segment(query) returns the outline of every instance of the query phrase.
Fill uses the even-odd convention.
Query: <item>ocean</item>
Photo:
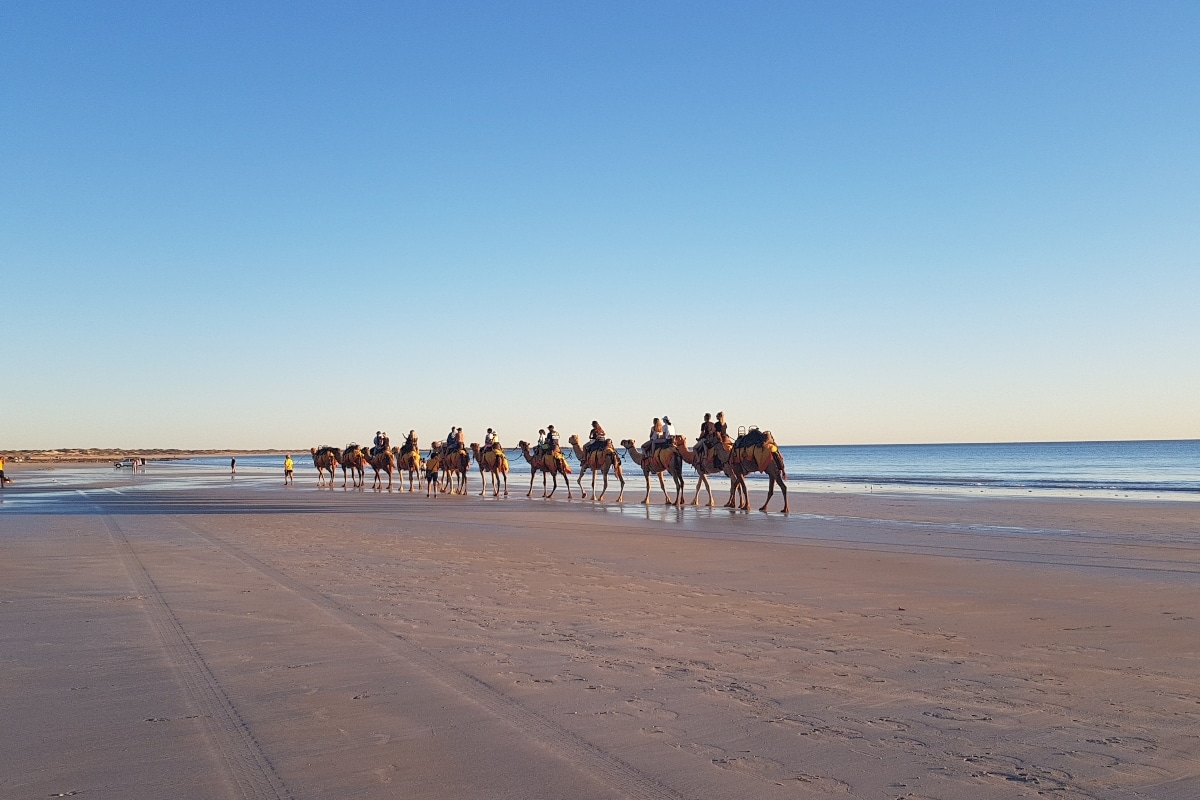
[[[878,492],[1133,497],[1148,499],[1200,499],[1200,440],[1160,440],[1152,441],[967,444],[782,446],[790,488],[803,491]],[[283,456],[245,456],[238,459],[239,475],[280,473]],[[510,489],[528,486],[529,468],[517,451],[510,449]],[[312,481],[315,471],[308,451],[294,453],[298,481]],[[227,475],[228,457],[189,459],[168,464],[204,466]],[[634,478],[625,496],[635,486],[644,491],[640,472],[625,455],[623,467],[627,479]],[[688,500],[694,490],[696,475],[687,465],[684,472]],[[751,488],[765,487],[766,477],[760,474],[750,478]],[[727,491],[728,480],[709,478],[715,487]],[[478,479],[478,471],[473,467],[472,484]],[[569,454],[568,460],[577,471],[577,463]],[[155,471],[167,465],[150,465]]]

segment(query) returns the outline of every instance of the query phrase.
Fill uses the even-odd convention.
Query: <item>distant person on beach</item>
[[[294,463],[290,453],[285,456],[284,468],[285,474],[285,485],[292,484],[294,480],[293,477]]]
[[[231,459],[231,474],[235,474],[236,472],[236,458],[234,457],[232,458]]]
[[[3,456],[0,456],[0,486],[6,485],[13,482],[11,479],[6,477],[4,473],[4,461]]]

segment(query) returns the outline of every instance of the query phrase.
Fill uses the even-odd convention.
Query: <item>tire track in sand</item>
[[[245,800],[292,800],[292,796],[231,700],[205,662],[203,657],[177,618],[116,520],[99,510],[136,592],[146,599],[146,609],[167,657],[181,678],[189,701],[203,721],[208,740],[218,755],[236,797]]]
[[[390,630],[218,537],[184,520],[172,517],[176,525],[201,538],[271,581],[313,605],[333,618],[413,665],[460,696],[466,697],[602,783],[611,787],[632,800],[688,800],[684,796],[616,756],[547,718],[527,708],[495,687],[441,659],[400,634]]]

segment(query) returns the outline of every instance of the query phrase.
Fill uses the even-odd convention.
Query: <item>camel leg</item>
[[[781,509],[782,513],[789,513],[789,509],[787,493],[787,487],[782,477],[771,476],[772,488],[777,481],[783,498],[783,508]],[[762,510],[766,510],[765,504]]]
[[[735,508],[739,487],[740,476],[731,470],[729,473],[730,483],[730,495],[728,500],[723,507],[732,509]]]
[[[619,462],[614,464],[615,473],[620,483],[620,492],[616,502],[620,503],[623,499],[623,495],[625,487],[625,480],[623,477],[623,473]]]
[[[603,479],[602,489],[598,498],[596,498],[594,485],[595,477],[595,471],[593,471],[593,498],[602,501],[607,491],[608,483],[608,468],[606,467],[602,473]]]
[[[699,494],[702,488],[708,486],[708,482],[704,473],[698,469],[697,471],[699,478],[697,482],[696,489],[691,506],[697,506]],[[711,499],[711,488],[709,494]]]
[[[646,494],[641,504],[649,505],[649,498],[651,490],[651,486],[649,482],[649,477],[650,473],[644,470],[644,475],[646,483]]]
[[[552,488],[547,498],[552,498],[557,490],[557,471],[549,473],[550,477],[552,481]],[[569,486],[569,480],[568,482],[568,488]]]
[[[666,504],[671,505],[671,501],[670,496],[665,488],[665,483],[662,472],[655,473],[660,481],[660,488],[664,493],[664,497]]]
[[[573,499],[573,496],[570,484],[569,474],[564,473],[564,481],[566,485],[568,493],[568,499]]]
[[[769,483],[768,494],[766,500],[759,510],[765,512],[775,491],[776,481],[775,477],[772,475],[768,475]]]
[[[582,485],[582,479],[586,473],[582,465],[577,481],[578,487],[581,494],[581,498],[586,499],[586,490],[583,490]],[[592,475],[592,483],[593,495],[594,493],[595,474],[593,470]]]

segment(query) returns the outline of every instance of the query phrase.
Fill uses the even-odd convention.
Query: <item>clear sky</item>
[[[692,435],[704,411],[726,410],[732,426],[759,424],[787,443],[1200,438],[1200,2],[459,3],[15,2],[0,10],[0,447],[299,447],[417,429],[425,443],[459,424],[473,441],[494,425],[510,445],[548,423],[581,434],[595,417],[616,437],[640,437],[663,412]]]

